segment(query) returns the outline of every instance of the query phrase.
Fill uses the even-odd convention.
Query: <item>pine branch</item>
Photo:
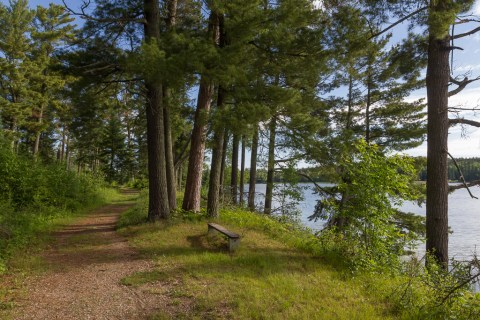
[[[428,6],[424,6],[398,20],[384,29],[370,36],[368,40],[377,37],[382,34],[393,28],[399,24],[407,20],[413,16],[423,11],[428,9]]]

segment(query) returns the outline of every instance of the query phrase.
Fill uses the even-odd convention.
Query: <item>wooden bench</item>
[[[240,235],[237,234],[228,230],[222,226],[214,223],[208,223],[208,233],[210,234],[213,232],[219,232],[225,235],[229,238],[229,251],[231,252],[235,251],[238,247],[240,242]]]

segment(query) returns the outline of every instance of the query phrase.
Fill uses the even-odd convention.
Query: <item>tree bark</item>
[[[61,149],[60,154],[60,161],[63,162],[65,158],[65,151],[67,136],[66,129],[65,125],[63,126],[62,135]]]
[[[177,206],[176,195],[176,188],[175,171],[173,151],[172,131],[170,115],[171,107],[171,90],[165,83],[163,88],[164,100],[164,119],[165,141],[166,174],[167,178],[167,187],[169,204],[170,210],[175,210]],[[169,32],[173,31],[175,27],[176,21],[177,0],[169,0],[167,4],[168,15],[166,24]]]
[[[273,193],[274,181],[273,182],[274,177],[275,155],[275,150],[276,128],[277,120],[276,115],[273,115],[270,122],[269,128],[270,132],[269,141],[268,155],[267,174],[267,181],[266,190],[265,201],[264,214],[271,214],[272,206]]]
[[[223,202],[224,200],[225,186],[225,175],[226,159],[229,137],[228,130],[225,130],[223,147],[222,152],[221,172],[220,175],[220,196],[222,200]]]
[[[245,135],[242,135],[241,154],[241,167],[240,172],[239,191],[239,202],[242,207],[244,203],[244,185],[245,165],[245,141]]]
[[[447,164],[448,152],[448,87],[450,74],[449,59],[449,44],[448,35],[439,40],[430,30],[428,49],[428,58],[426,82],[427,92],[428,123],[427,128],[427,188],[426,211],[426,250],[431,253],[436,260],[446,268],[448,264],[448,168]],[[439,11],[441,5],[446,6],[443,1],[437,5],[432,5],[432,12]]]
[[[205,148],[206,132],[208,115],[210,110],[212,98],[214,93],[214,85],[213,81],[202,76],[200,83],[194,122],[194,127],[192,131],[191,146],[190,150],[185,189],[183,202],[182,206],[183,210],[192,211],[196,212],[200,211],[200,201],[202,180],[203,164]],[[212,11],[210,15],[209,33],[211,33],[213,38],[213,42],[218,45],[219,31],[218,15]]]
[[[239,135],[235,133],[233,134],[232,145],[232,158],[231,179],[231,183],[230,187],[231,191],[231,197],[233,205],[238,203],[238,172],[239,140]]]
[[[176,197],[176,188],[175,171],[173,151],[173,145],[171,128],[170,109],[171,111],[170,98],[170,89],[165,85],[164,92],[165,104],[163,110],[164,119],[165,143],[166,174],[167,182],[167,186],[168,198],[170,210],[175,210],[177,206]]]
[[[248,203],[248,207],[251,211],[255,211],[255,202],[256,180],[256,169],[257,163],[258,141],[259,136],[258,129],[258,124],[255,124],[255,126],[252,140],[251,155],[250,165],[249,178],[249,182]]]
[[[202,79],[200,83],[197,106],[195,114],[194,127],[192,133],[191,143],[185,188],[183,203],[182,207],[184,210],[197,212],[200,211],[200,196],[202,181],[203,164],[205,148],[207,121],[208,114],[210,110],[211,102],[214,90],[213,82],[208,80]]]
[[[36,133],[36,136],[33,151],[33,155],[35,159],[37,158],[39,151],[41,135],[41,131],[39,128]],[[40,108],[38,122],[39,126],[41,127],[43,123],[43,112],[44,110],[43,103]]]
[[[224,124],[219,124],[214,133],[214,146],[212,152],[212,158],[210,174],[209,185],[208,197],[207,202],[207,216],[213,218],[218,217],[219,213],[220,184],[220,182],[222,157],[225,132]],[[224,103],[225,93],[221,86],[219,87],[218,92],[217,106],[220,110],[222,108]]]
[[[367,93],[366,110],[365,127],[366,125],[365,136],[365,141],[370,144],[370,120],[371,94],[371,80],[370,69],[369,67],[369,71],[367,83]]]
[[[170,214],[168,198],[167,185],[165,151],[165,137],[163,113],[163,98],[162,85],[159,81],[146,78],[145,82],[147,101],[146,109],[147,125],[148,170],[149,176],[149,204],[148,215],[149,221],[154,221],[169,218]],[[144,29],[145,37],[146,41],[158,41],[160,38],[160,14],[157,0],[144,0],[144,13],[146,22]]]

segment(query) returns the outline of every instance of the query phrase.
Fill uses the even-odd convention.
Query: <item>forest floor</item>
[[[156,312],[163,303],[161,296],[149,293],[141,288],[135,288],[121,284],[121,279],[132,273],[151,270],[152,266],[150,261],[142,258],[140,254],[128,244],[127,240],[114,230],[120,214],[132,206],[131,202],[118,202],[97,209],[54,234],[52,243],[46,251],[40,254],[34,268],[30,268],[28,275],[23,277],[22,283],[17,286],[21,292],[16,292],[14,306],[8,318],[16,319],[143,319]]]

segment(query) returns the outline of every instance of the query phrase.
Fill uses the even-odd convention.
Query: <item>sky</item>
[[[453,69],[454,75],[460,75],[465,74],[470,78],[480,76],[480,33],[456,41],[455,45],[463,48],[464,50],[455,50],[453,60]],[[480,128],[458,126],[450,129],[449,134],[449,152],[455,157],[480,157]],[[469,119],[480,121],[480,80],[476,83],[473,83],[460,93],[450,98],[449,106],[460,106],[468,108],[479,107],[479,112],[469,112],[462,115]],[[420,146],[406,151],[406,153],[415,156],[426,156],[427,150],[426,142]],[[30,5],[33,7],[40,5],[47,6],[50,2],[62,4],[62,0],[30,0]],[[402,38],[405,34],[406,27],[399,26],[393,29],[394,37]],[[414,100],[421,98],[426,98],[426,90],[419,90],[412,94],[409,99]],[[456,33],[460,33],[471,29],[476,26],[468,25],[456,28]],[[473,14],[480,15],[480,0],[477,0],[473,8]],[[81,2],[80,0],[66,0],[66,4],[78,7]],[[0,0],[2,2],[6,4],[7,0]]]

